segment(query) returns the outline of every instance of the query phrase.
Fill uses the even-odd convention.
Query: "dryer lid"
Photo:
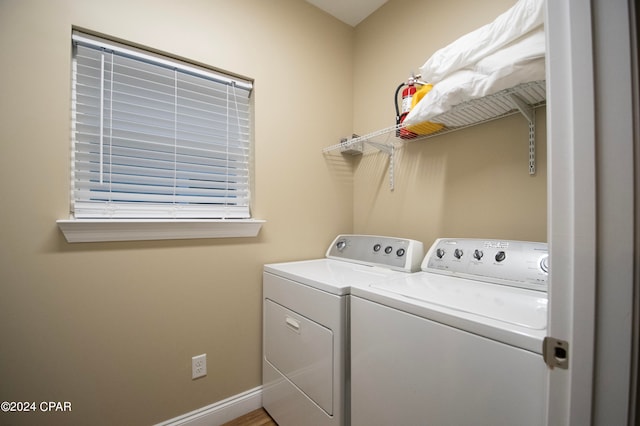
[[[264,271],[303,284],[338,295],[349,294],[351,286],[360,285],[365,285],[401,276],[408,275],[408,273],[394,271],[390,269],[363,265],[330,259],[314,259],[316,260],[300,261],[264,265]]]

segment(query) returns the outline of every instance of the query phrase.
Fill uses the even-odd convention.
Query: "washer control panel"
[[[415,240],[383,236],[361,235],[338,235],[327,250],[326,257],[336,259],[373,266],[383,267],[406,272],[418,272],[424,255],[424,247],[422,243]]]
[[[500,284],[543,291],[547,291],[549,267],[548,245],[546,243],[504,240],[466,239],[453,239],[441,238],[434,242],[422,264],[423,271],[466,278]]]

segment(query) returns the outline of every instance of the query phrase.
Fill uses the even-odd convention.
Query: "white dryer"
[[[548,257],[547,245],[543,243],[470,239],[439,239],[432,246],[422,264],[422,272],[399,278],[352,288],[351,305],[351,417],[353,425],[506,426],[544,425],[546,416],[546,366],[542,357],[542,344],[546,334]]]
[[[339,235],[327,249],[326,258],[264,265],[263,277],[263,406],[280,426],[325,425],[342,426],[350,424],[349,395],[349,298],[352,285],[365,285],[403,276],[419,270],[424,251],[422,243],[414,240],[389,237],[358,235]]]

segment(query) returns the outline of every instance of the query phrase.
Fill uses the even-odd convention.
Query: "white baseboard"
[[[260,386],[212,404],[158,424],[155,426],[218,426],[259,408],[262,406],[262,387]]]

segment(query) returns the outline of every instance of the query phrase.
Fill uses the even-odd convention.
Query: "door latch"
[[[556,367],[563,369],[568,369],[569,363],[569,342],[548,336],[543,339],[543,358],[548,367],[552,369]]]

